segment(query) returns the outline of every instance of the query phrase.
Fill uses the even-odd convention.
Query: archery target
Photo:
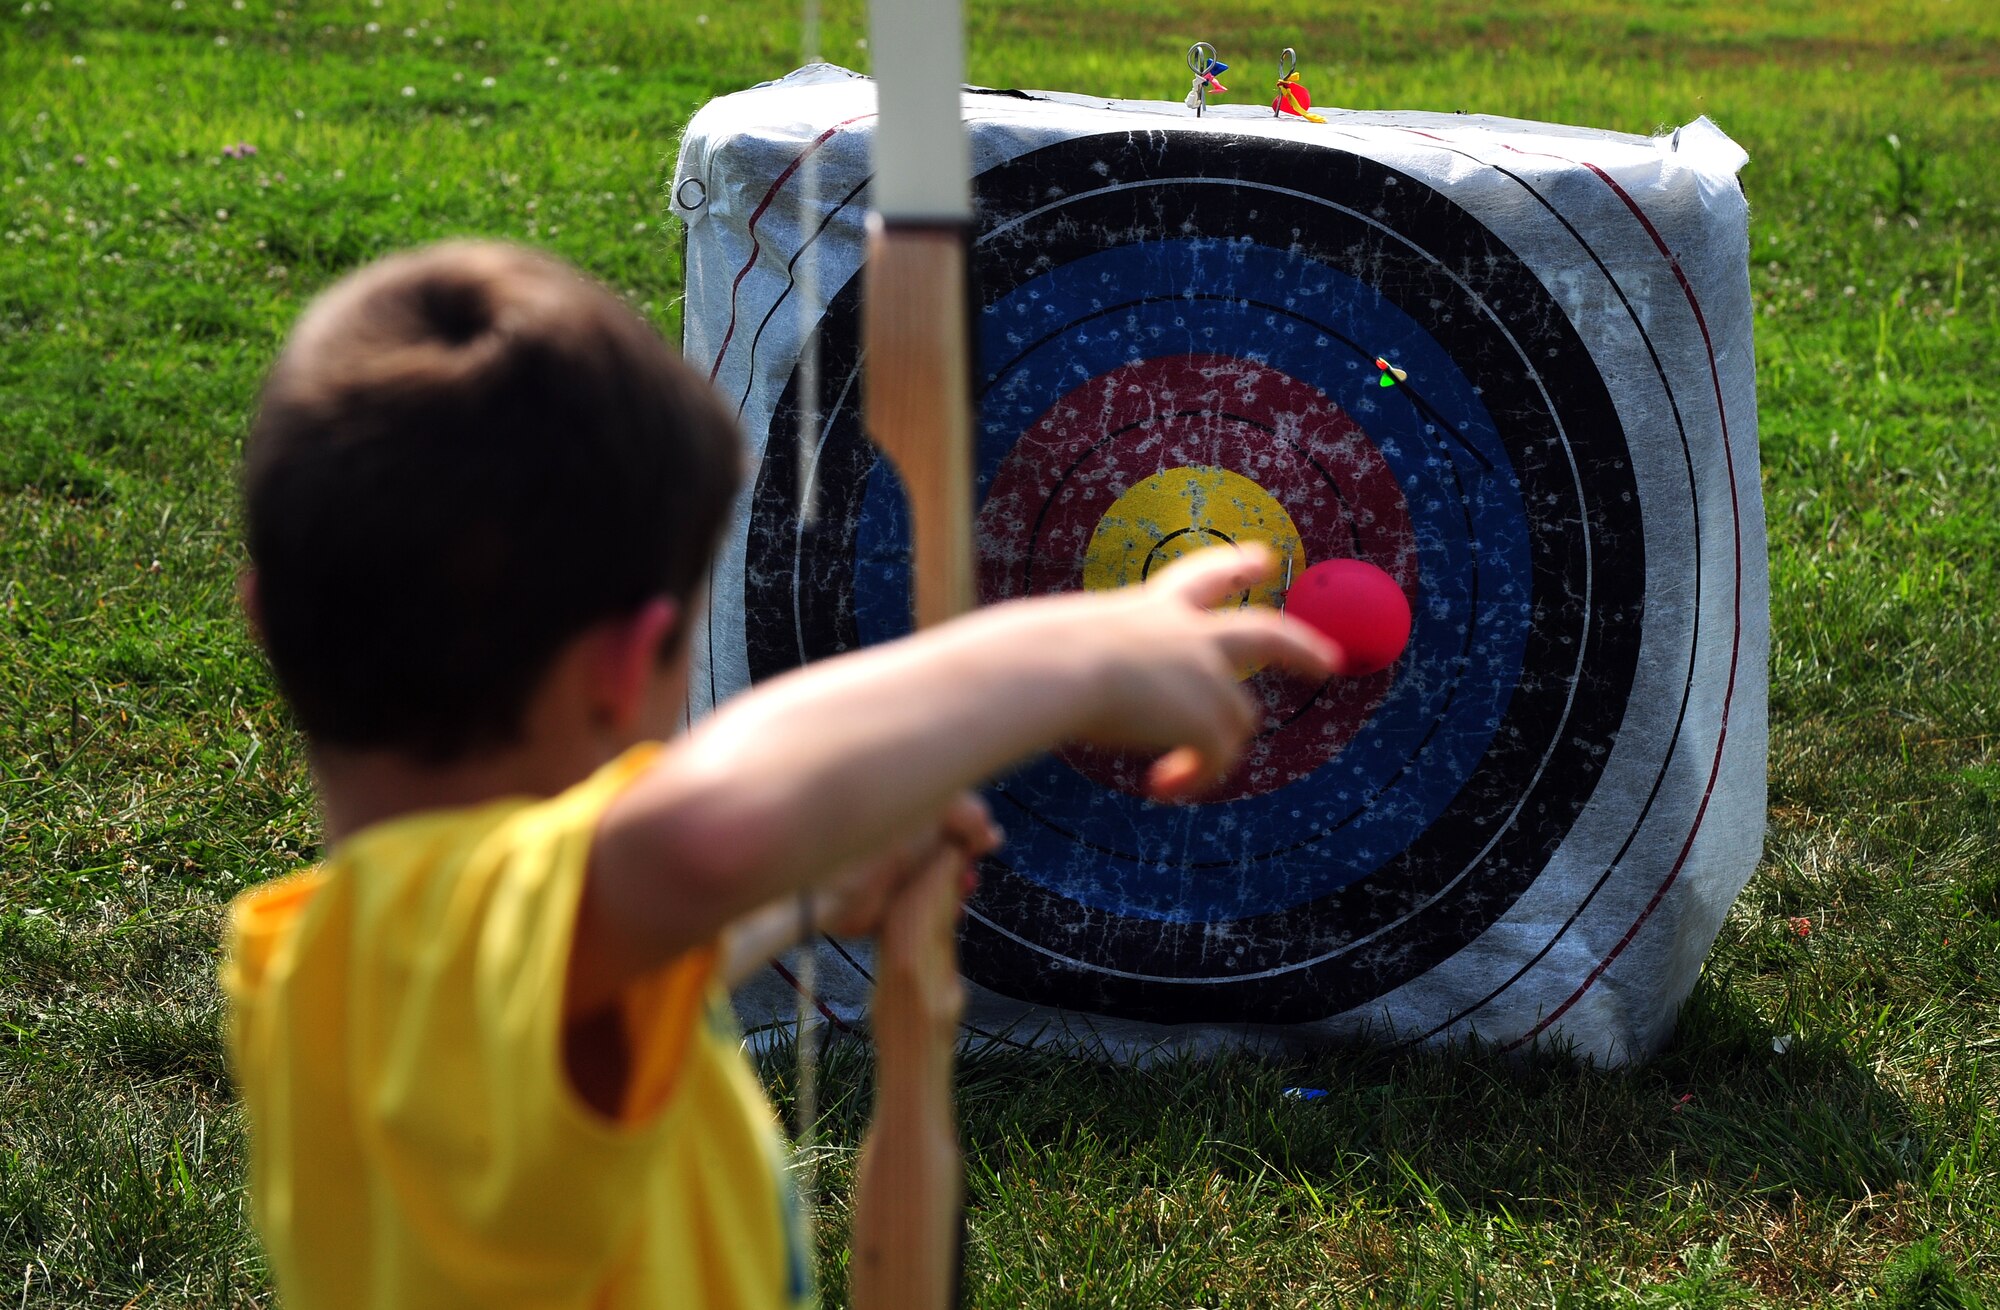
[[[1300,569],[1320,559],[1355,555],[1387,569],[1412,600],[1413,633],[1403,660],[1376,676],[1313,687],[1256,676],[1265,721],[1239,769],[1201,804],[1156,806],[1137,795],[1137,761],[1075,749],[1033,762],[995,784],[990,799],[1012,840],[984,871],[962,945],[968,978],[1019,1000],[1134,1019],[1297,1022],[1364,1005],[1430,969],[1505,913],[1548,863],[1591,796],[1632,686],[1643,612],[1646,545],[1621,421],[1589,353],[1540,281],[1484,226],[1434,187],[1353,152],[1258,149],[1206,134],[1151,141],[1088,136],[1025,153],[977,178],[978,540],[981,601],[1135,582],[1197,543],[1262,540]],[[767,619],[745,632],[752,680],[909,631],[908,527],[900,485],[864,440],[858,419],[857,279],[835,298],[818,325],[822,424],[806,513],[796,460],[761,462],[748,529],[745,609]],[[798,422],[796,376],[771,417],[770,448],[783,450]],[[1378,356],[1407,376],[1385,387]]]
[[[1329,112],[1321,125],[1223,107],[1196,121],[1177,106],[1035,93],[968,93],[964,107],[975,161],[976,527],[981,601],[1134,585],[1205,543],[1262,541],[1296,574],[1320,560],[1357,556],[1386,570],[1412,606],[1410,646],[1380,674],[1318,685],[1250,675],[1263,720],[1240,766],[1196,805],[1156,806],[1141,795],[1143,759],[1069,746],[996,779],[988,795],[1010,838],[986,868],[961,941],[973,1024],[1039,1042],[1140,1056],[1162,1044],[1287,1044],[1370,1032],[1414,1040],[1472,1035],[1510,1047],[1549,1033],[1612,1062],[1657,1050],[1761,844],[1766,613],[1740,150],[1704,121],[1657,140],[1471,116]],[[709,105],[688,129],[671,194],[688,226],[686,348],[739,408],[756,471],[712,575],[710,607],[695,635],[697,714],[774,674],[909,631],[908,523],[901,487],[862,433],[858,309],[873,100],[868,81],[821,67]],[[835,1023],[860,1017],[872,982],[866,942],[819,944],[819,1007]],[[790,1021],[798,1000],[777,974],[737,996],[747,1026]],[[1232,602],[1282,604],[1282,580]]]

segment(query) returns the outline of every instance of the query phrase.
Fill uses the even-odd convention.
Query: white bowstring
[[[798,383],[795,395],[797,481],[801,519],[808,529],[817,521],[817,503],[815,469],[820,399],[820,353],[817,317],[819,309],[818,250],[814,235],[819,217],[819,152],[809,146],[801,157],[799,178],[802,218],[798,228],[800,245],[793,270],[801,348],[797,369]],[[820,0],[802,0],[802,60],[808,68],[820,61]]]
[[[809,148],[803,156],[799,178],[802,217],[797,229],[801,246],[794,269],[800,343],[796,394],[796,450],[799,509],[804,526],[811,527],[817,518],[814,469],[820,401],[819,364],[817,248],[811,237],[819,212],[818,152]],[[819,1017],[815,1005],[817,934],[812,931],[809,896],[802,899],[802,931],[793,962],[798,1002],[795,1030],[796,1083],[795,1096],[794,1159],[802,1229],[810,1243],[813,1230],[817,1180],[814,1153],[816,1132]],[[807,67],[820,61],[820,0],[802,0],[802,64]]]

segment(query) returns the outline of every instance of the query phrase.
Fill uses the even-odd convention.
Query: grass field
[[[1772,821],[1766,861],[1733,913],[1671,1051],[1637,1073],[1346,1051],[1287,1068],[1236,1062],[1135,1071],[986,1058],[963,1071],[973,1230],[969,1304],[1008,1306],[2000,1306],[2000,308],[2000,9],[1970,0],[1611,3],[1607,0],[1420,0],[1398,6],[1022,1],[973,7],[971,77],[984,83],[1177,98],[1186,44],[1200,36],[1251,64],[1294,44],[1318,101],[1350,107],[1463,108],[1646,132],[1706,112],[1748,147],[1764,464],[1773,553]],[[0,17],[0,1305],[265,1305],[269,1277],[243,1217],[243,1132],[219,1056],[213,965],[218,908],[235,890],[311,859],[318,836],[300,749],[231,600],[239,548],[233,470],[260,372],[306,296],[377,253],[451,232],[540,242],[598,274],[674,334],[681,270],[659,187],[681,125],[702,100],[789,69],[800,37],[785,7],[742,3],[175,0],[11,1]],[[844,1174],[865,1101],[866,1059],[842,1047],[827,1069],[825,1274],[837,1288]],[[830,57],[865,68],[859,4],[833,0],[823,45]],[[1332,1089],[1311,1105],[1278,1096],[1299,1081]]]

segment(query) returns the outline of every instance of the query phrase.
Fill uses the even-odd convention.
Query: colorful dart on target
[[[1297,56],[1294,49],[1287,47],[1281,53],[1279,59],[1279,78],[1276,85],[1278,94],[1271,102],[1275,117],[1288,115],[1323,124],[1327,119],[1311,111],[1311,96],[1297,74]]]
[[[1196,111],[1198,117],[1204,114],[1209,94],[1226,92],[1228,88],[1219,82],[1219,74],[1228,69],[1229,65],[1219,60],[1213,47],[1206,42],[1197,42],[1188,50],[1187,65],[1194,75],[1185,104]]]
[[[1407,381],[1407,371],[1392,364],[1383,357],[1378,357],[1373,361],[1381,374],[1379,385],[1384,388]]]

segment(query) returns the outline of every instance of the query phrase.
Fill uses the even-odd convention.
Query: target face
[[[1312,686],[1265,674],[1249,679],[1264,722],[1237,770],[1197,805],[1157,806],[1141,796],[1143,760],[1075,747],[1032,762],[994,784],[989,799],[1010,836],[969,910],[962,955],[966,976],[1008,997],[1137,1020],[1285,1023],[1318,1019],[1372,1001],[1431,969],[1499,919],[1545,868],[1591,798],[1619,730],[1639,655],[1646,560],[1639,501],[1623,427],[1593,359],[1539,279],[1476,219],[1426,183],[1363,156],[1320,147],[1307,152],[1209,134],[1083,136],[1018,156],[977,178],[978,540],[981,601],[1132,585],[1205,543],[1266,542],[1296,573],[1324,558],[1359,557],[1387,570],[1411,601],[1413,628],[1405,656],[1379,675]],[[909,631],[908,520],[901,486],[861,431],[857,278],[833,302],[817,327],[815,387],[797,374],[774,414],[753,492],[743,580],[751,679]],[[816,391],[807,459],[786,458],[801,423],[800,396]],[[1237,598],[1240,604],[1278,604],[1276,586]]]

